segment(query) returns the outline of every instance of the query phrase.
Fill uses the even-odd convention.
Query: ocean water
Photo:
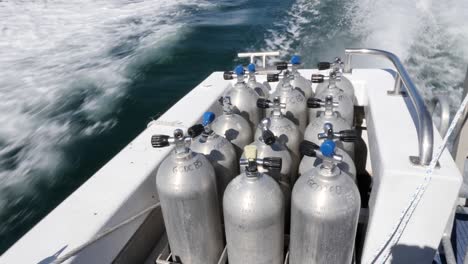
[[[92,175],[145,128],[150,119],[161,114],[213,71],[232,69],[240,60],[235,57],[238,51],[279,50],[285,59],[294,53],[302,55],[305,67],[313,67],[319,61],[343,55],[345,47],[366,47],[387,49],[400,56],[427,100],[434,94],[442,93],[449,94],[454,111],[460,101],[462,84],[468,61],[468,26],[465,22],[468,11],[468,2],[455,0],[439,1],[422,0],[416,1],[326,0],[259,0],[255,1],[209,0],[82,0],[30,1],[0,0],[0,254],[4,251]],[[382,61],[358,60],[358,67],[388,66]]]

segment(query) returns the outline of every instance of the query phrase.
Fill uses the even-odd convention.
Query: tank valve
[[[311,82],[314,83],[323,83],[324,81],[324,75],[320,74],[312,74],[311,77]]]
[[[280,61],[282,62],[277,62],[276,65],[277,70],[287,70],[288,66],[288,63],[284,61]]]
[[[320,149],[320,146],[310,141],[304,140],[300,145],[300,151],[301,155],[312,157],[316,157],[316,151]]]
[[[330,123],[325,123],[324,126],[324,132],[318,134],[318,139],[330,139],[328,140],[339,139],[340,141],[347,142],[353,142],[357,141],[357,135],[356,131],[352,129],[350,130],[343,130],[338,132],[334,132],[333,129],[333,125]]]
[[[212,133],[212,131],[210,125],[214,120],[216,115],[212,112],[205,112],[202,118],[202,124],[196,124],[189,128],[188,131],[188,135],[193,138],[197,137],[198,136],[203,133],[203,134],[207,136]]]
[[[246,166],[247,176],[256,176],[258,171],[258,166],[261,166],[266,169],[270,169],[281,170],[282,166],[282,159],[277,157],[265,157],[262,159],[257,158],[257,147],[254,145],[248,145],[244,147],[244,154],[245,158],[240,159],[240,166]]]
[[[261,137],[260,140],[267,145],[271,145],[276,142],[276,137],[272,131],[268,128],[270,125],[270,120],[268,119],[263,119],[261,123],[260,124],[262,131]]]
[[[278,82],[279,80],[279,74],[267,74],[267,82]]]
[[[235,71],[225,71],[223,74],[224,81],[225,80],[231,80],[235,77],[233,76],[237,76],[237,81],[239,82],[243,82],[244,80],[244,76],[245,72],[243,67],[242,65],[238,65],[234,70]]]
[[[310,108],[316,108],[325,107],[328,105],[335,107],[339,105],[339,102],[335,101],[333,101],[333,97],[329,95],[329,96],[326,97],[325,100],[320,100],[322,99],[312,97],[307,99],[307,107]]]
[[[325,70],[330,69],[331,65],[331,63],[329,62],[320,62],[317,64],[318,70]]]
[[[176,145],[176,152],[178,153],[187,152],[192,138],[189,136],[184,136],[183,130],[179,129],[175,129],[177,130],[174,130],[174,136],[172,137],[167,136],[169,135],[153,135],[151,138],[151,143],[154,148],[159,148],[166,147],[170,145]]]
[[[224,80],[232,80],[233,78],[234,73],[231,71],[224,71],[223,76]]]

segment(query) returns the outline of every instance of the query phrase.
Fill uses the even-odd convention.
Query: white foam
[[[15,185],[15,188],[27,188],[39,171],[51,175],[67,164],[61,148],[79,137],[98,134],[115,125],[115,113],[130,81],[128,69],[138,56],[148,50],[163,45],[165,41],[177,35],[184,24],[178,19],[185,16],[182,5],[197,5],[188,0],[137,0],[131,1],[91,0],[24,1],[12,0],[0,1],[0,189]]]

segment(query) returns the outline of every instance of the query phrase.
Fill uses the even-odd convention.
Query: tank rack
[[[183,263],[176,261],[172,259],[172,254],[170,250],[169,245],[167,242],[164,248],[158,256],[155,262],[157,264],[183,264]],[[227,264],[228,257],[227,252],[227,247],[225,246],[223,251],[217,263],[218,264]],[[285,254],[284,264],[289,264],[289,249]],[[289,239],[289,235],[285,235],[284,244],[286,249],[287,247],[288,249]]]

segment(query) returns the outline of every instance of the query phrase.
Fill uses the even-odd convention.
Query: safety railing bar
[[[408,73],[399,59],[395,54],[387,51],[375,49],[345,49],[345,60],[344,73],[351,73],[352,71],[351,65],[352,55],[371,55],[383,57],[391,61],[396,69],[398,76],[396,80],[400,79],[404,86],[416,111],[418,122],[418,139],[419,147],[418,145],[419,154],[416,159],[410,157],[411,162],[421,165],[428,165],[432,159],[433,149],[433,128],[432,119],[426,107],[424,102],[415,85],[412,81]],[[397,89],[399,84],[396,84],[395,88]]]

